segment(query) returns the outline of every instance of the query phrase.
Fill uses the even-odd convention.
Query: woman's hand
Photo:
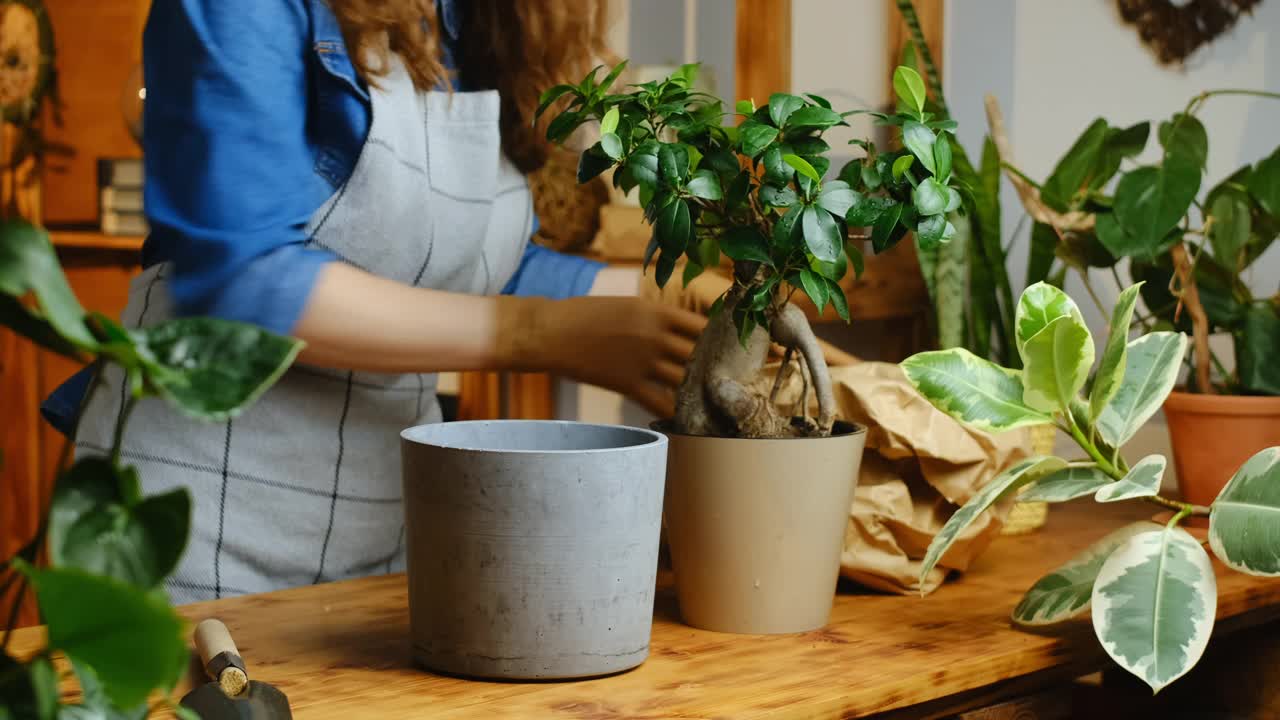
[[[516,353],[526,357],[535,367],[617,392],[637,402],[658,417],[670,417],[674,411],[674,391],[683,380],[686,365],[698,336],[706,325],[706,318],[693,312],[633,297],[589,297],[547,302],[536,310],[527,330],[527,344]]]

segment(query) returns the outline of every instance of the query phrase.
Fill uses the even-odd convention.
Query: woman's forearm
[[[312,365],[376,372],[439,372],[469,370],[520,370],[539,363],[531,343],[542,308],[549,302],[538,298],[478,296],[411,287],[335,262],[323,268],[294,334],[308,344],[299,360]]]

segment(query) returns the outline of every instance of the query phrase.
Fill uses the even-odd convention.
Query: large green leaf
[[[1069,315],[1054,319],[1051,323],[1025,343],[1022,354],[1023,363],[1024,401],[1027,406],[1045,413],[1068,412],[1071,402],[1086,382],[1095,357],[1095,350],[1092,338],[1082,320]]]
[[[708,169],[700,169],[695,172],[687,185],[687,190],[693,195],[700,198],[715,201],[722,199],[723,195],[719,180],[714,172]]]
[[[117,706],[132,707],[144,701],[153,689],[171,687],[187,667],[188,653],[182,621],[169,606],[162,590],[145,591],[114,579],[93,575],[78,569],[58,568],[39,570],[23,564],[21,569],[32,581],[42,615],[48,626],[48,641],[50,649],[63,651],[74,660],[86,663],[96,670],[105,693]]]
[[[935,407],[964,424],[990,432],[999,432],[1025,426],[1051,423],[1051,417],[1027,407],[1023,402],[1024,389],[1021,375],[980,358],[963,348],[952,349],[919,353],[902,362],[901,366],[910,383]]]
[[[1075,466],[1056,471],[1038,480],[1020,494],[1019,500],[1023,502],[1064,502],[1095,493],[1099,488],[1111,484],[1113,480],[1095,466],[1083,467]]]
[[[23,221],[9,221],[0,225],[0,294],[19,299],[30,293],[35,296],[39,314],[36,318],[45,320],[65,340],[84,350],[91,351],[97,347],[97,342],[85,324],[85,311],[76,298],[62,271],[52,244],[45,232]],[[58,343],[53,349],[65,353],[65,347]],[[43,338],[32,337],[38,341]]]
[[[900,203],[895,202],[885,207],[872,226],[872,234],[871,238],[873,248],[876,253],[884,252],[898,242],[905,234],[905,228],[898,223],[903,213],[904,206]]]
[[[1083,317],[1074,301],[1062,290],[1045,282],[1040,282],[1026,288],[1019,299],[1015,315],[1016,345],[1020,352],[1028,341],[1055,320],[1062,317],[1075,317],[1083,324]]]
[[[1095,496],[1096,502],[1105,503],[1140,498],[1153,497],[1159,493],[1167,461],[1164,456],[1152,454],[1145,457],[1135,464],[1123,478],[1098,490]]]
[[[1277,358],[1277,351],[1280,347],[1280,307],[1271,302],[1260,302],[1249,306],[1243,319],[1243,326],[1235,342],[1237,364],[1241,385],[1248,391],[1265,395],[1280,396],[1280,362]]]
[[[895,69],[893,76],[893,85],[897,96],[907,107],[919,112],[923,111],[926,99],[925,85],[920,75],[915,69],[904,66],[900,66]]]
[[[818,206],[826,210],[837,218],[843,219],[855,203],[856,194],[845,181],[833,180],[823,184],[821,191],[816,202]]]
[[[1176,383],[1187,344],[1186,336],[1178,332],[1154,332],[1135,339],[1127,347],[1123,382],[1113,398],[1096,418],[1096,425],[1099,435],[1112,447],[1123,446],[1160,407]]]
[[[962,532],[983,512],[989,508],[1001,498],[1043,475],[1065,467],[1065,461],[1052,456],[1038,456],[1025,459],[1011,466],[990,480],[966,503],[952,515],[931,541],[924,557],[919,575],[922,585],[929,574]]]
[[[1158,140],[1165,150],[1166,158],[1176,155],[1183,156],[1198,168],[1202,168],[1207,164],[1208,138],[1205,128],[1195,116],[1176,112],[1169,121],[1161,122],[1158,129]]]
[[[933,131],[916,121],[912,120],[905,123],[902,131],[903,143],[931,174],[936,174],[936,160],[934,148],[937,139]]]
[[[1150,122],[1142,122],[1124,129],[1110,128],[1097,162],[1090,174],[1088,181],[1088,189],[1097,190],[1103,188],[1119,169],[1123,160],[1140,155],[1147,143],[1150,131]]]
[[[1280,217],[1280,146],[1272,154],[1258,163],[1248,178],[1248,190],[1262,208],[1273,217]]]
[[[1223,267],[1234,272],[1241,267],[1252,230],[1251,210],[1247,195],[1237,189],[1227,189],[1216,196],[1210,208],[1209,238],[1216,258]]]
[[[1090,391],[1090,415],[1097,418],[1105,406],[1115,395],[1123,381],[1127,350],[1128,339],[1133,311],[1143,283],[1139,282],[1123,290],[1117,299],[1110,323],[1108,339]]]
[[[1086,183],[1092,169],[1096,166],[1108,134],[1109,126],[1103,118],[1097,118],[1088,127],[1059,161],[1041,189],[1041,197],[1045,204],[1060,212],[1068,211],[1073,197]]]
[[[304,345],[300,341],[275,335],[258,327],[238,322],[208,318],[179,318],[140,331],[143,344],[154,360],[147,371],[148,379],[163,396],[185,414],[198,419],[221,421],[234,417],[266,391],[289,367]]]
[[[752,120],[746,120],[739,127],[739,134],[742,151],[744,155],[753,158],[760,154],[778,135],[778,129]]]
[[[1198,541],[1180,527],[1173,526],[1138,534],[1126,541],[1108,557],[1097,576],[1092,594],[1093,620],[1096,635],[1109,655],[1122,667],[1147,683],[1156,692],[1183,675],[1198,661],[1207,645],[1214,624],[1217,596],[1216,581],[1210,560]]]
[[[843,243],[839,227],[829,212],[810,205],[804,209],[802,216],[802,231],[806,246],[814,257],[824,262],[837,262],[843,247]]]
[[[845,215],[846,222],[851,227],[869,227],[876,223],[882,214],[890,207],[897,204],[891,197],[868,196],[855,192],[853,203]]]
[[[933,178],[928,178],[917,185],[912,194],[912,202],[920,216],[933,216],[945,213],[949,204],[950,198],[947,186]]]
[[[1280,445],[1260,451],[1243,464],[1211,505],[1209,539],[1212,550],[1223,563],[1236,570],[1253,575],[1280,576]]]
[[[797,110],[788,118],[787,127],[789,135],[815,130],[825,129],[841,123],[843,119],[839,114],[830,109],[819,106],[807,106]]]
[[[658,154],[658,165],[661,178],[669,187],[678,187],[682,185],[687,177],[691,166],[691,161],[687,146],[677,143],[667,143],[659,145]]]
[[[1139,533],[1160,529],[1160,526],[1148,521],[1140,521],[1123,527],[1108,534],[1062,565],[1040,579],[1027,591],[1012,613],[1012,619],[1018,624],[1028,626],[1040,626],[1054,624],[1081,615],[1089,609],[1096,578],[1104,563],[1114,550]],[[1027,501],[1027,492],[1018,496],[1020,501]]]
[[[1201,178],[1200,168],[1185,155],[1168,154],[1162,167],[1144,167],[1125,174],[1117,186],[1113,207],[1115,218],[1123,230],[1140,248],[1158,248],[1166,236],[1185,215],[1199,190]]]
[[[805,105],[804,100],[798,96],[782,93],[774,93],[769,100],[769,115],[774,124],[778,127],[783,127],[791,114]]]
[[[721,251],[735,261],[753,261],[772,265],[767,241],[754,226],[737,226],[729,229],[720,239],[720,247]]]
[[[576,178],[578,183],[585,183],[599,175],[614,165],[615,158],[611,157],[601,142],[597,142],[580,155]],[[615,141],[617,136],[613,136]]]

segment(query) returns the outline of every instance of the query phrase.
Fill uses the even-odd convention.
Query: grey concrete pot
[[[817,629],[827,624],[834,599],[844,538],[866,438],[866,428],[837,422],[836,433],[827,438],[743,439],[672,434],[665,502],[665,518],[681,616],[691,626],[715,631],[751,634],[795,633]]]
[[[476,421],[419,426],[401,433],[412,644],[415,660],[426,668],[452,674],[507,679],[562,679],[607,674],[635,667],[648,657],[668,439],[650,430],[552,421]]]

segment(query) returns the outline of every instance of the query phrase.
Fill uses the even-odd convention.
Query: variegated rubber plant
[[[1142,500],[1174,511],[1166,525],[1145,520],[1113,532],[1035,583],[1013,611],[1014,622],[1027,626],[1054,624],[1091,611],[1095,631],[1106,652],[1120,665],[1158,691],[1184,674],[1200,659],[1213,628],[1217,600],[1215,575],[1207,551],[1180,524],[1188,516],[1209,516],[1209,547],[1226,566],[1252,575],[1280,575],[1280,447],[1266,448],[1244,464],[1210,507],[1187,504],[1159,495],[1167,459],[1152,454],[1130,465],[1122,453],[1123,446],[1158,409],[1176,383],[1188,344],[1184,333],[1154,332],[1129,340],[1128,333],[1141,285],[1130,286],[1119,297],[1110,322],[1111,330],[1094,375],[1095,344],[1075,302],[1060,289],[1038,282],[1021,294],[1015,317],[1016,344],[1024,369],[1006,369],[959,348],[918,354],[901,363],[908,379],[934,406],[966,425],[996,433],[1030,425],[1052,424],[1070,435],[1088,457],[1075,462],[1047,455],[1025,459],[1002,472],[951,517],[928,548],[920,575],[927,576],[965,528],[993,503],[1024,488],[1019,500],[1061,502],[1092,495],[1096,502]]]

